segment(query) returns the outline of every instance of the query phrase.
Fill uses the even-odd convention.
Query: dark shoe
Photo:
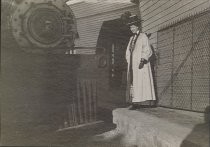
[[[158,106],[154,105],[143,105],[142,108],[156,108]]]
[[[128,109],[131,110],[135,110],[139,109],[139,106],[136,104],[132,104],[130,108]]]
[[[149,105],[145,106],[145,108],[156,108],[158,106],[154,105]]]

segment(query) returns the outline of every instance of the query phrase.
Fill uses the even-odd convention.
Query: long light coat
[[[138,68],[140,63],[141,58],[143,58],[147,60],[151,57],[152,53],[152,51],[148,41],[148,37],[144,33],[140,33],[137,39],[133,52],[133,59],[132,63],[133,69],[133,97],[131,101],[133,103],[138,102],[142,102],[148,100],[154,100],[156,99],[155,96],[153,79],[152,75],[150,62],[149,62],[146,64],[143,65],[145,66],[141,69]],[[126,58],[128,65],[127,75],[129,75],[130,59],[130,52],[129,48],[132,38],[133,37],[131,37],[127,47],[126,54]],[[129,84],[129,79],[128,82]],[[127,100],[128,102],[128,97]]]

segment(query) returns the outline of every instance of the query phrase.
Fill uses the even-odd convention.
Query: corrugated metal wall
[[[92,47],[96,46],[96,45],[101,27],[103,22],[106,21],[115,19],[120,18],[121,14],[122,14],[126,11],[130,11],[134,14],[139,14],[139,11],[138,6],[128,1],[123,0],[121,1],[112,0],[114,1],[103,0],[105,1],[93,2],[91,2],[85,1],[77,4],[69,5],[70,7],[73,11],[76,17],[77,22],[77,26],[80,38],[80,39],[75,42],[75,45],[78,46]]]
[[[158,53],[157,68],[156,73],[157,91],[160,105],[174,108],[178,108],[197,111],[204,111],[205,107],[209,104],[209,68],[205,66],[209,64],[209,34],[204,35],[204,41],[197,38],[197,37],[201,32],[205,24],[207,25],[209,21],[209,15],[201,16],[199,17],[197,14],[210,9],[210,0],[142,0],[140,3],[140,10],[142,19],[144,20],[143,25],[143,31],[152,34],[150,38],[150,42]],[[192,48],[196,48],[194,52],[188,57],[187,56]],[[196,41],[200,41],[196,47],[195,43]],[[185,19],[187,18],[192,18],[189,20]],[[176,75],[176,79],[172,77]]]

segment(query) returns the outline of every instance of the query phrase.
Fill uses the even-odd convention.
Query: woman
[[[141,32],[140,26],[140,22],[141,22],[136,15],[130,16],[132,15],[130,15],[127,20],[127,24],[130,28],[130,29],[133,34],[133,36],[131,37],[127,47],[126,54],[126,59],[128,64],[127,73],[127,102],[129,102],[133,105],[130,108],[130,110],[134,110],[142,107],[141,103],[147,101],[156,100],[154,89],[153,79],[149,59],[152,55],[152,51],[149,44],[147,35],[146,34]]]

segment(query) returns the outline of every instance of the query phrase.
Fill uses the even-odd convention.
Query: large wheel
[[[19,1],[14,1],[14,5],[16,5],[16,9],[12,16],[11,25],[13,34],[18,44],[27,51],[32,52],[51,52],[55,50],[61,50],[71,46],[73,46],[75,38],[77,34],[76,23],[74,15],[70,8],[66,4],[63,0],[17,0]]]

